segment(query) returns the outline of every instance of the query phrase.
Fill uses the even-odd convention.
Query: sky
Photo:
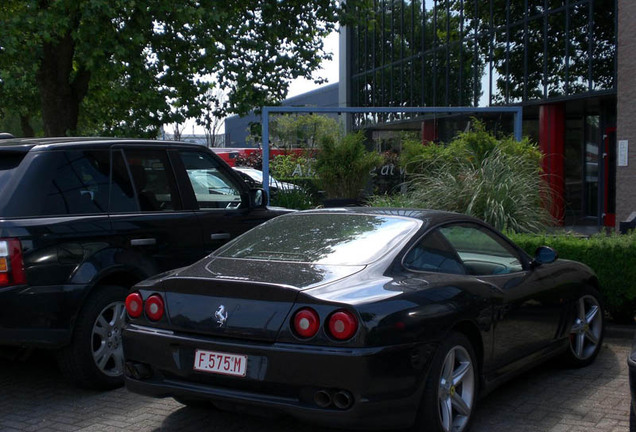
[[[332,53],[332,59],[328,61],[324,61],[320,70],[315,72],[313,76],[324,78],[328,81],[323,84],[319,85],[310,80],[299,78],[292,81],[289,88],[288,98],[313,90],[322,86],[335,83],[339,81],[339,36],[336,30],[324,39],[325,47],[326,52]],[[183,135],[200,134],[205,134],[203,126],[198,126],[194,120],[188,120],[183,131]],[[166,133],[172,133],[173,129],[173,125],[166,125]],[[224,127],[221,127],[220,133],[224,133]]]
[[[293,80],[290,86],[288,97],[292,97],[315,89],[323,85],[332,84],[339,81],[339,66],[338,62],[339,58],[339,43],[338,32],[333,32],[324,40],[326,52],[331,52],[333,56],[332,60],[323,62],[322,68],[313,75],[319,77],[325,78],[329,81],[321,85],[317,85],[310,80],[300,79]]]

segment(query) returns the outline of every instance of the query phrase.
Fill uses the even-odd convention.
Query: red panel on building
[[[565,211],[564,202],[564,144],[565,110],[563,104],[549,104],[540,107],[539,130],[539,145],[541,150],[544,154],[543,167],[545,173],[552,192],[550,212],[555,219],[561,224],[563,224]]]
[[[437,121],[433,119],[434,120],[425,120],[421,122],[421,128],[422,144],[427,145],[431,142],[436,142],[438,139],[438,132]]]

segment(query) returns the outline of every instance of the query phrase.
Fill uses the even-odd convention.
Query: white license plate
[[[201,350],[197,349],[195,353],[194,366],[195,370],[200,371],[227,375],[245,377],[247,370],[247,361],[248,357],[244,355],[240,355],[211,351]]]

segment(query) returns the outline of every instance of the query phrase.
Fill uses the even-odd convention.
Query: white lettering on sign
[[[618,143],[617,166],[622,166],[620,167],[628,166],[628,140],[619,140]]]

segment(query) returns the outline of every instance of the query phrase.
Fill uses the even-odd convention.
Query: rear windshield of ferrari
[[[257,227],[225,246],[216,253],[217,257],[273,261],[314,263],[324,265],[365,265],[373,262],[394,249],[421,226],[420,220],[392,216],[339,213],[311,213],[307,214],[297,213],[279,217]]]

